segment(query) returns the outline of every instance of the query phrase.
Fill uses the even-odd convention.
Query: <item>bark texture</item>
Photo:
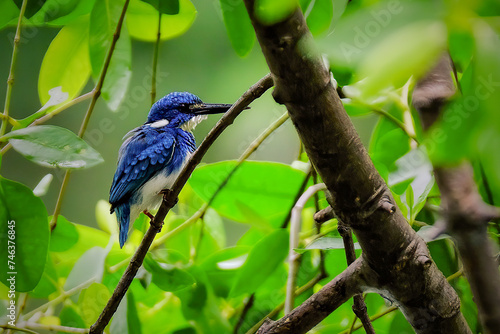
[[[274,99],[286,106],[311,161],[332,195],[331,206],[342,221],[352,228],[363,250],[361,259],[363,271],[360,275],[365,283],[364,289],[374,288],[396,302],[417,333],[471,333],[460,311],[460,302],[458,296],[432,261],[425,243],[412,229],[395,205],[387,186],[374,167],[340,100],[339,96],[330,81],[330,75],[320,56],[311,49],[312,39],[302,13],[299,9],[283,21],[273,25],[263,25],[254,14],[254,0],[244,0],[275,84]],[[310,297],[325,304],[301,313],[299,328],[294,326],[289,316],[268,325],[262,333],[304,333],[320,321],[316,314],[318,309],[328,310],[320,314],[325,317],[332,309],[326,305],[337,305],[338,301],[328,298],[321,298],[327,288]],[[291,313],[293,314],[307,308],[309,300]],[[279,331],[286,326],[295,330]]]
[[[499,216],[499,210],[483,202],[473,178],[473,169],[469,162],[464,162],[454,167],[435,167],[435,176],[442,195],[442,204],[447,231],[454,237],[463,263],[465,272],[470,284],[483,326],[486,333],[500,333],[500,277],[492,246],[487,233],[487,225],[489,221]],[[423,78],[417,83],[413,96],[413,104],[420,113],[424,129],[428,129],[438,120],[447,101],[455,95],[456,91],[452,77],[453,69],[450,57],[446,54],[442,56],[437,65]]]

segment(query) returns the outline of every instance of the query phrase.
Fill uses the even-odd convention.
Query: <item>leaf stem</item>
[[[156,97],[156,81],[157,69],[159,53],[159,49],[161,37],[161,20],[162,14],[160,10],[158,10],[158,23],[157,38],[154,47],[152,70],[151,97],[151,105],[153,105],[155,101]]]
[[[96,103],[101,93],[102,86],[108,70],[109,66],[115,47],[120,35],[126,11],[130,0],[125,0],[124,5],[113,36],[112,42],[109,49],[100,75],[95,87],[91,92],[92,98],[79,130],[78,137],[83,138]],[[67,170],[64,177],[60,190],[54,211],[53,217],[50,226],[52,230],[56,227],[57,222],[57,218],[60,213],[62,204],[70,174],[70,170]]]
[[[20,38],[22,22],[26,8],[27,4],[27,0],[23,0],[20,11],[17,25],[16,32],[13,43],[13,47],[10,66],[9,75],[7,81],[6,95],[4,107],[2,123],[0,129],[0,136],[4,135],[6,131],[9,113],[11,99],[12,93],[12,89],[14,82],[14,74],[15,66],[17,62],[17,57],[18,49],[20,42]]]
[[[42,124],[49,120],[61,112],[70,107],[88,99],[92,97],[93,92],[89,92],[74,99],[66,103],[55,109],[49,113],[35,120],[30,124],[26,127],[30,127]],[[9,142],[0,152],[0,156],[1,155],[5,154],[12,146]],[[16,120],[13,121],[17,122]]]
[[[34,315],[39,312],[43,312],[49,308],[49,307],[57,305],[76,293],[87,287],[95,281],[94,277],[93,279],[88,280],[69,290],[64,292],[52,300],[23,315],[23,319],[29,320],[27,319],[29,319]]]

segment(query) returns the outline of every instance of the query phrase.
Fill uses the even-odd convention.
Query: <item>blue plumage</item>
[[[194,127],[210,113],[218,113],[227,111],[231,105],[223,104],[205,104],[196,96],[187,92],[181,93],[176,92],[165,96],[154,104],[149,113],[147,122],[141,126],[129,132],[119,151],[118,164],[110,191],[111,214],[116,211],[120,229],[119,239],[121,248],[127,239],[130,223],[134,221],[142,211],[147,211],[156,209],[162,201],[161,190],[171,187],[184,164],[195,149],[195,139],[191,132]]]

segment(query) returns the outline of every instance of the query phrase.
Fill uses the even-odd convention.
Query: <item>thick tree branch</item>
[[[500,210],[483,202],[473,178],[473,169],[469,162],[464,162],[454,167],[435,167],[436,180],[440,189],[444,216],[446,224],[446,230],[455,238],[460,255],[463,262],[466,275],[470,283],[484,328],[485,333],[500,333],[500,274],[494,259],[494,253],[487,232],[487,223],[491,220],[500,216]],[[413,95],[413,104],[420,114],[424,128],[429,129],[441,115],[444,105],[456,92],[452,76],[453,69],[451,60],[448,55],[444,55],[436,66],[422,79],[417,83]]]
[[[251,102],[259,97],[268,89],[274,85],[270,75],[266,75],[244,93],[236,103],[224,115],[206,137],[183,168],[171,189],[165,193],[163,201],[158,211],[144,237],[141,243],[137,249],[129,264],[107,304],[96,322],[90,328],[90,334],[102,333],[104,329],[111,319],[142,263],[156,235],[161,229],[163,221],[170,210],[176,203],[179,194],[189,177],[201,160],[209,148],[218,137]]]
[[[366,278],[370,286],[385,292],[386,296],[396,301],[408,320],[418,333],[471,333],[460,311],[460,300],[431,259],[424,241],[418,237],[397,208],[387,186],[374,167],[342,104],[340,99],[330,80],[330,75],[320,56],[311,49],[312,38],[304,19],[302,12],[298,9],[282,22],[272,25],[263,25],[255,15],[254,0],[244,0],[275,84],[274,97],[277,102],[285,104],[310,159],[332,196],[331,204],[339,218],[353,229],[363,250],[362,261],[375,273]],[[322,319],[305,315],[303,319],[287,316],[287,326],[297,325],[301,329],[310,328]],[[327,302],[320,292],[312,298]],[[279,328],[273,325],[265,327],[271,332]],[[323,310],[333,308],[322,305]],[[311,321],[306,327],[305,321]],[[296,329],[295,333],[304,332]]]

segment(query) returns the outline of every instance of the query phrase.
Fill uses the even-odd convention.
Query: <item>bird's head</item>
[[[187,131],[191,131],[198,123],[205,119],[207,114],[225,113],[231,106],[231,104],[210,104],[204,103],[196,95],[186,92],[173,92],[158,100],[152,107],[148,115],[147,123],[154,127],[162,127],[166,126],[173,127],[179,127]]]

